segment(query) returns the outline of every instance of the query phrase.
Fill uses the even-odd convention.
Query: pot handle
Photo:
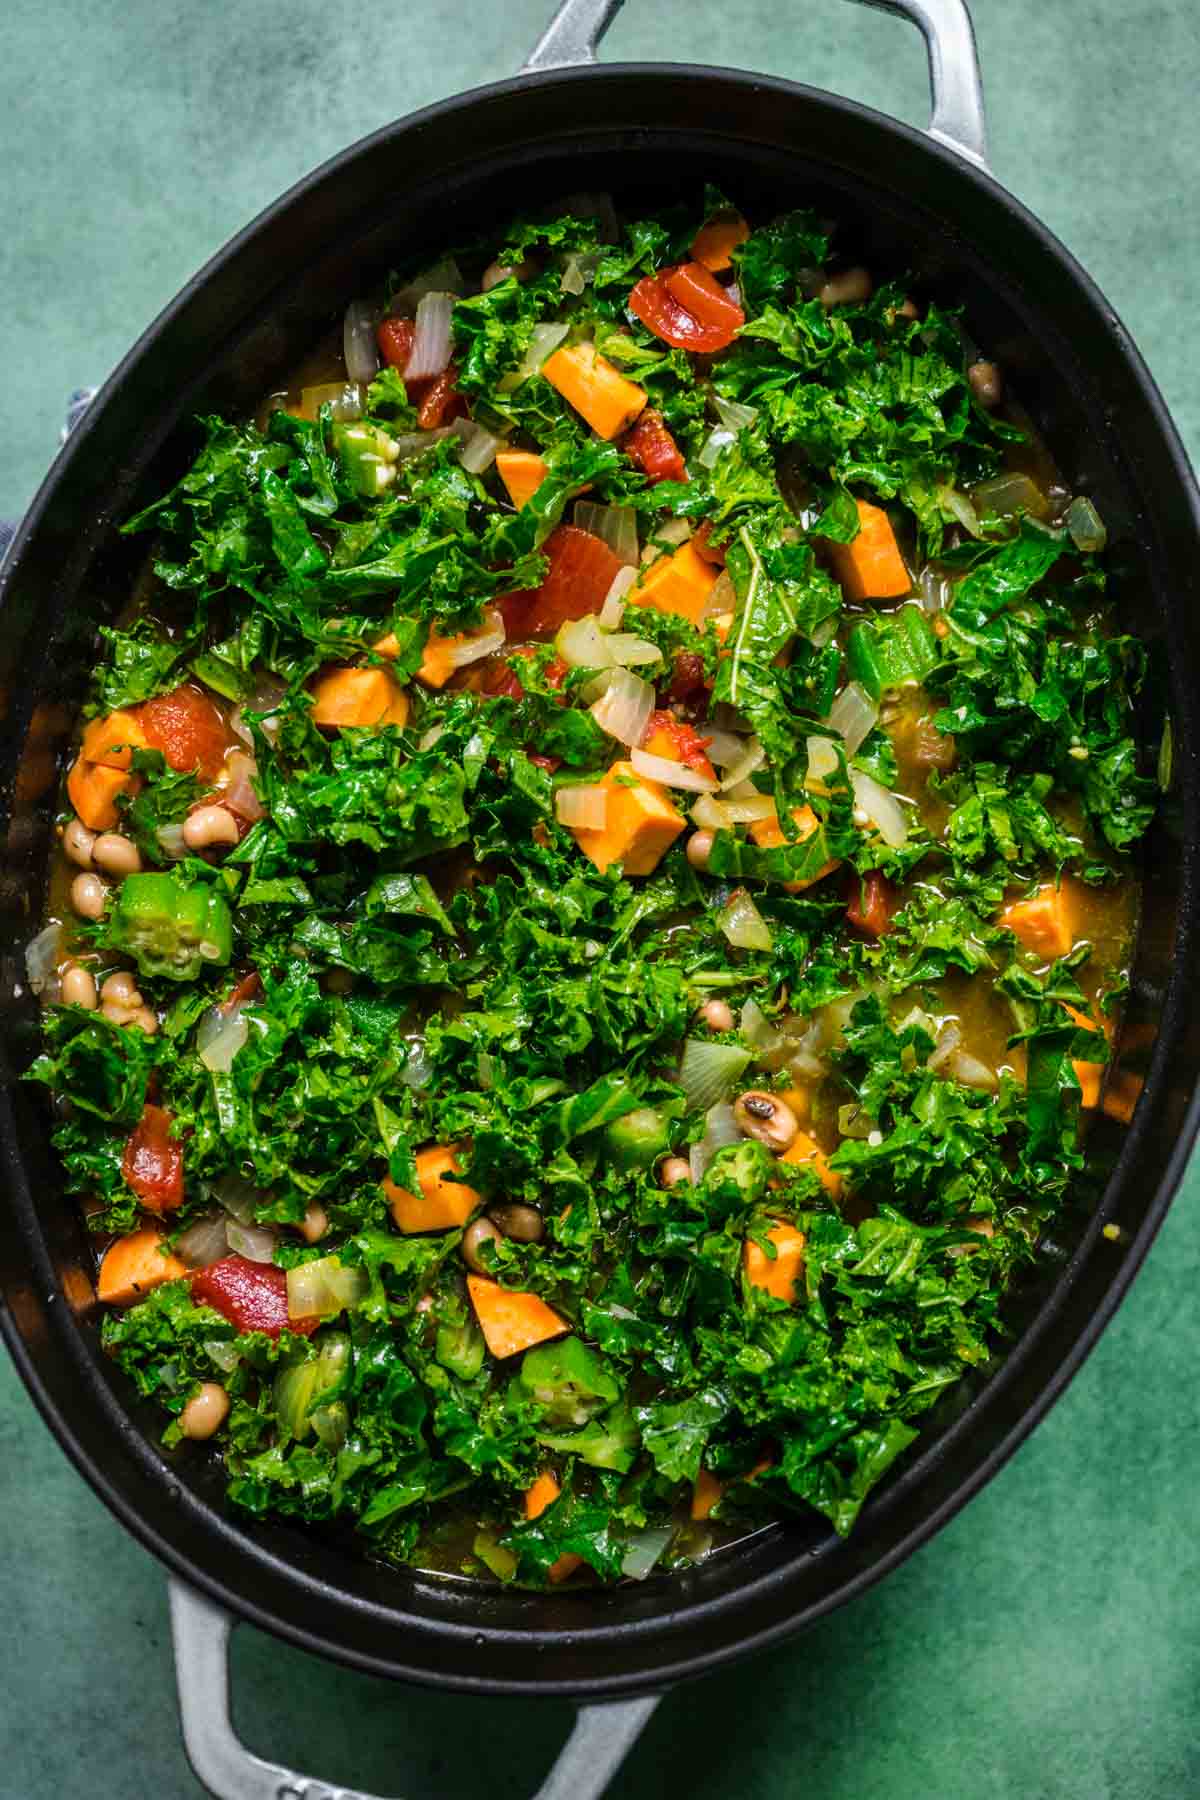
[[[336,1786],[260,1758],[245,1747],[235,1733],[230,1713],[228,1648],[235,1620],[229,1613],[174,1577],[168,1580],[171,1622],[183,1740],[194,1773],[218,1800],[377,1800],[357,1790]],[[532,1800],[599,1800],[658,1703],[658,1695],[624,1701],[587,1704],[579,1707],[573,1729],[550,1772]]]
[[[926,41],[933,111],[927,133],[982,169],[986,169],[986,129],[981,75],[975,33],[966,0],[857,0],[861,4],[909,19],[919,27]],[[523,73],[593,64],[599,44],[624,0],[564,0],[523,66]]]

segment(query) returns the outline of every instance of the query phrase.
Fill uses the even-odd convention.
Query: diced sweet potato
[[[708,598],[721,572],[700,554],[690,540],[671,553],[660,555],[642,574],[628,596],[630,604],[651,606],[660,611],[685,618],[694,625],[698,625]]]
[[[409,699],[389,671],[378,667],[341,667],[327,670],[319,677],[313,687],[312,722],[320,726],[338,729],[393,725],[401,728],[408,721]]]
[[[1105,1114],[1121,1123],[1127,1124],[1131,1122],[1137,1102],[1144,1086],[1143,1077],[1128,1070],[1118,1070],[1110,1076],[1103,1094],[1102,1109]]]
[[[1081,1106],[1085,1109],[1094,1109],[1099,1105],[1106,1064],[1075,1059],[1072,1063],[1073,1070],[1081,1088]],[[1099,1032],[1102,1028],[1095,1019],[1064,1002],[1065,1009],[1074,1024],[1083,1029]]]
[[[1049,960],[1066,956],[1074,946],[1078,913],[1075,890],[1068,878],[1057,887],[1048,882],[1027,899],[1012,903],[1000,914],[999,924],[1013,932],[1023,947]]]
[[[448,1230],[463,1225],[482,1201],[482,1197],[474,1188],[457,1178],[461,1173],[458,1147],[453,1145],[434,1145],[417,1152],[416,1161],[420,1193],[414,1194],[384,1177],[383,1186],[396,1227],[407,1234]]]
[[[902,596],[912,591],[912,579],[901,555],[888,516],[883,509],[858,498],[859,533],[849,544],[830,543],[830,551],[837,576],[848,600],[855,601]]]
[[[780,1157],[781,1161],[793,1166],[811,1164],[822,1184],[834,1199],[840,1197],[843,1189],[843,1178],[830,1167],[828,1159],[814,1138],[800,1131],[790,1148]]]
[[[160,1285],[187,1276],[187,1266],[171,1253],[162,1254],[163,1235],[152,1226],[134,1231],[116,1240],[104,1254],[99,1271],[98,1297],[104,1303],[123,1306],[133,1304]]]
[[[138,718],[131,711],[119,710],[105,717],[92,720],[84,731],[80,754],[85,761],[120,770],[128,770],[131,765],[133,748],[148,748],[148,739]]]
[[[535,453],[523,451],[501,451],[495,458],[496,468],[514,506],[520,510],[541,485],[549,471],[544,458]]]
[[[67,779],[68,798],[77,816],[90,831],[101,832],[112,830],[119,822],[117,796],[135,785],[137,778],[131,774],[103,764],[88,762],[80,755],[72,766]]]
[[[569,1328],[565,1321],[534,1293],[511,1290],[486,1277],[470,1274],[467,1278],[468,1291],[489,1351],[497,1358],[507,1358],[566,1332]]]
[[[626,875],[650,875],[666,851],[685,828],[685,821],[661,785],[638,776],[629,762],[622,761],[613,765],[598,784],[607,790],[607,817],[603,829],[571,828],[579,846],[601,872],[619,861]]]
[[[526,1519],[531,1520],[537,1518],[558,1498],[561,1492],[560,1484],[551,1471],[543,1471],[526,1492],[524,1504]],[[547,1571],[550,1581],[556,1584],[566,1579],[585,1561],[576,1553],[566,1552],[559,1556]]]
[[[587,342],[560,348],[543,364],[541,373],[600,436],[610,440],[620,435],[642,411],[648,401],[646,391],[620,374],[618,370],[595,350],[595,346]]]
[[[432,628],[429,632],[420,664],[416,672],[417,679],[430,688],[441,689],[455,671],[457,665],[453,654],[476,638],[496,632],[501,621],[498,611],[489,608],[485,612],[481,625],[473,630],[455,634],[442,635]],[[386,639],[374,646],[379,654],[396,655],[395,649],[385,649]]]
[[[710,1471],[702,1466],[699,1470],[694,1484],[689,1517],[696,1521],[701,1521],[708,1518],[721,1498],[725,1485]]]
[[[776,1250],[775,1258],[769,1257],[757,1243],[747,1239],[743,1248],[743,1269],[749,1283],[790,1304],[796,1299],[798,1283],[802,1274],[805,1237],[796,1227],[782,1220],[772,1225],[767,1235]]]
[[[732,260],[731,251],[749,238],[749,225],[739,213],[728,212],[715,215],[701,227],[692,243],[692,258],[711,271],[718,272],[730,268]]]
[[[749,828],[750,836],[759,847],[765,849],[777,848],[788,842],[777,816],[752,821]],[[798,827],[798,841],[803,842],[818,830],[820,823],[812,808],[806,805],[793,809],[792,816]],[[787,881],[781,884],[787,892],[800,892],[822,880],[840,866],[838,859],[830,859],[808,880]]]

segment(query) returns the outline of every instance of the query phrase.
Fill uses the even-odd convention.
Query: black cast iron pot
[[[889,0],[924,30],[936,107],[929,135],[817,90],[731,71],[681,66],[587,66],[619,0],[567,0],[521,77],[439,105],[371,136],[303,182],[225,249],[172,304],[111,377],[44,484],[3,566],[0,751],[4,816],[4,1051],[9,1078],[29,1064],[37,1041],[36,1007],[23,988],[22,949],[40,922],[54,801],[54,759],[66,744],[94,651],[94,627],[120,604],[141,549],[117,538],[113,525],[176,477],[195,449],[197,412],[245,413],[398,255],[438,249],[512,209],[582,190],[612,190],[623,205],[655,205],[714,180],[761,215],[804,200],[843,221],[843,237],[878,271],[915,270],[919,293],[964,301],[971,333],[1002,361],[1075,490],[1093,495],[1107,524],[1126,622],[1149,642],[1160,685],[1147,725],[1150,754],[1168,704],[1174,728],[1171,789],[1146,851],[1146,888],[1127,1033],[1153,1045],[1133,1067],[1146,1083],[1129,1131],[1104,1121],[1092,1142],[1107,1178],[1097,1200],[1047,1246],[1038,1275],[1013,1301],[1014,1344],[986,1375],[956,1392],[845,1544],[802,1522],[762,1532],[685,1573],[615,1590],[539,1595],[389,1569],[282,1525],[248,1525],[223,1511],[219,1473],[195,1446],[164,1454],[154,1421],[99,1352],[89,1250],[73,1206],[63,1200],[41,1093],[10,1081],[1,1094],[4,1331],[21,1373],[59,1440],[110,1507],[172,1569],[186,1736],[199,1773],[217,1792],[240,1798],[334,1792],[247,1757],[229,1731],[223,1657],[231,1613],[365,1670],[464,1690],[572,1695],[599,1701],[641,1696],[795,1631],[864,1588],[926,1540],[996,1470],[1062,1390],[1120,1301],[1169,1204],[1196,1134],[1200,1031],[1188,1003],[1197,968],[1196,878],[1200,668],[1200,509],[1189,466],[1151,378],[1113,311],[1065,249],[986,173],[974,39],[962,0]],[[594,1795],[654,1701],[586,1709],[548,1794]]]

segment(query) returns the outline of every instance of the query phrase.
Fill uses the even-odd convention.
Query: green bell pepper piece
[[[850,677],[859,683],[877,704],[886,690],[923,681],[938,663],[938,643],[928,619],[920,606],[905,606],[889,619],[860,624],[851,631],[847,644],[847,658]]]
[[[332,441],[347,480],[356,492],[368,498],[378,496],[392,483],[395,474],[396,448],[394,440],[377,427],[366,423],[339,424],[333,426]]]
[[[204,963],[226,966],[232,955],[232,916],[226,899],[213,887],[204,882],[187,883],[170,873],[138,873],[125,877],[109,921],[106,943],[135,957],[141,974],[183,981],[195,979]]]

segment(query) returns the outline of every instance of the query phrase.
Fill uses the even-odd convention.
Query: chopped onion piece
[[[957,1023],[952,1020],[947,1020],[936,1034],[935,1048],[928,1058],[928,1067],[936,1071],[948,1060],[961,1044],[962,1033]]]
[[[450,360],[452,344],[451,318],[456,296],[448,292],[431,291],[424,294],[417,305],[413,343],[403,374],[405,382],[439,375],[445,370]]]
[[[687,1098],[690,1110],[705,1111],[727,1097],[730,1089],[751,1061],[751,1053],[738,1046],[688,1038],[684,1043],[680,1067],[677,1079]]]
[[[231,753],[227,760],[227,768],[230,779],[221,796],[222,804],[246,820],[253,822],[265,816],[265,811],[253,786],[253,779],[257,772],[255,758],[242,751]]]
[[[970,498],[978,514],[982,516],[992,515],[1001,518],[1011,518],[1022,512],[1043,522],[1050,517],[1051,508],[1048,496],[1029,475],[1021,473],[1007,473],[984,480],[972,489]]]
[[[592,280],[601,259],[597,252],[575,252],[568,257],[561,277],[560,286],[562,292],[573,295],[580,295]]]
[[[178,823],[159,826],[156,831],[156,838],[163,855],[169,860],[176,861],[185,859],[190,853],[183,835],[183,825]]]
[[[569,668],[607,669],[613,666],[614,659],[611,652],[609,635],[602,630],[595,615],[588,614],[581,618],[567,621],[559,628],[554,641],[556,651]]]
[[[770,930],[751,897],[743,887],[733,891],[721,912],[719,921],[721,932],[734,947],[768,952],[774,946]]]
[[[720,786],[725,792],[736,787],[765,764],[766,758],[766,751],[756,736],[752,736],[747,740],[741,759],[726,767]]]
[[[621,1573],[632,1580],[644,1580],[651,1572],[660,1559],[674,1533],[674,1526],[650,1527],[638,1533],[629,1543],[622,1560]]]
[[[57,966],[62,956],[61,937],[62,925],[54,921],[37,934],[26,947],[25,956],[26,973],[30,989],[39,997],[52,991],[57,981]]]
[[[462,642],[454,645],[448,652],[448,659],[455,670],[459,669],[477,661],[501,648],[506,640],[506,631],[503,618],[497,609],[486,607],[482,625],[473,632],[465,634]]]
[[[624,565],[614,577],[597,618],[600,625],[607,631],[617,631],[622,623],[625,597],[637,581],[637,570]]]
[[[739,1021],[739,1029],[747,1044],[756,1052],[764,1053],[776,1050],[784,1043],[783,1036],[766,1017],[755,1000],[751,997],[743,1004]]]
[[[736,280],[729,283],[726,289],[727,295],[734,305],[740,306],[741,302],[741,293],[739,284]]]
[[[808,763],[806,785],[824,787],[828,777],[836,773],[839,767],[838,752],[831,738],[813,735],[806,739]]]
[[[728,430],[737,433],[754,423],[758,416],[758,411],[756,407],[735,402],[716,396],[715,407],[721,422]]]
[[[1093,503],[1086,496],[1077,496],[1072,501],[1065,515],[1065,523],[1069,534],[1077,549],[1085,553],[1102,551],[1107,543],[1107,530]]]
[[[709,434],[699,451],[697,460],[703,468],[712,469],[724,451],[736,442],[737,433],[723,426],[716,426]]]
[[[225,1233],[231,1250],[253,1261],[261,1263],[273,1263],[277,1234],[269,1228],[257,1225],[248,1225],[232,1220],[225,1225]]]
[[[655,705],[655,691],[652,685],[626,669],[615,669],[612,674],[606,691],[591,708],[591,714],[601,729],[627,747],[640,746]]]
[[[568,336],[569,326],[565,323],[539,323],[534,326],[528,346],[520,364],[510,376],[502,377],[499,385],[502,390],[509,391],[540,371],[543,364]]]
[[[256,1208],[269,1198],[269,1194],[253,1185],[237,1174],[222,1177],[213,1187],[213,1193],[225,1210],[238,1222],[247,1225],[253,1222]]]
[[[463,440],[463,447],[460,457],[461,466],[471,474],[479,475],[485,472],[494,462],[497,452],[504,444],[504,438],[496,435],[474,421],[467,419],[454,420],[451,429]]]
[[[301,389],[300,416],[316,421],[322,405],[329,404],[334,421],[347,422],[359,419],[364,415],[360,390],[356,381],[319,384]]]
[[[631,763],[636,772],[648,779],[670,787],[698,793],[715,792],[717,785],[715,779],[705,776],[681,761],[651,754],[638,747],[632,747],[630,757]]]
[[[416,276],[396,293],[393,300],[393,308],[402,314],[416,307],[420,300],[430,291],[441,291],[457,296],[464,286],[464,279],[454,258],[445,258],[431,265]]]
[[[215,1006],[207,1012],[201,1021],[197,1032],[196,1048],[199,1059],[210,1072],[228,1073],[235,1058],[247,1041],[250,1028],[239,1007],[228,1011]]]
[[[971,537],[978,538],[982,535],[979,518],[975,508],[965,494],[949,485],[940,485],[935,490],[938,503],[944,512],[949,512]]]
[[[858,1139],[866,1139],[875,1128],[875,1123],[858,1102],[850,1102],[840,1107],[838,1113],[838,1129],[842,1136]]]
[[[813,629],[809,635],[810,641],[816,648],[821,649],[831,642],[836,635],[838,624],[837,615],[823,621]]]
[[[735,764],[746,750],[748,739],[744,736],[705,725],[704,733],[708,741],[706,752],[709,760],[717,767],[726,768]]]
[[[727,570],[722,569],[705,599],[701,614],[701,623],[711,617],[735,612],[737,604],[737,595],[732,579]]]
[[[358,1267],[343,1267],[337,1256],[329,1256],[299,1265],[287,1271],[288,1318],[295,1319],[328,1316],[357,1305],[367,1292],[369,1280],[366,1270]]]
[[[775,799],[770,795],[760,794],[756,791],[748,795],[726,796],[720,804],[731,823],[751,823],[776,817]]]
[[[577,527],[601,538],[623,563],[636,569],[639,557],[636,511],[631,507],[609,506],[583,500],[575,503],[573,519]]]
[[[417,1091],[427,1086],[432,1078],[433,1067],[431,1058],[425,1044],[424,1039],[407,1041],[407,1058],[400,1076],[403,1083],[412,1090]]]
[[[677,548],[692,536],[691,522],[683,518],[670,518],[655,527],[642,551],[640,561],[643,569],[654,562],[666,549]]]
[[[743,1135],[736,1121],[732,1106],[725,1101],[710,1106],[706,1113],[704,1137],[697,1143],[692,1145],[689,1152],[689,1165],[692,1182],[697,1185],[702,1179],[718,1150],[734,1145],[742,1141]]]
[[[879,709],[859,683],[851,681],[836,697],[826,721],[843,739],[847,756],[854,756],[878,721]]]
[[[457,435],[453,425],[426,431],[403,434],[392,439],[396,452],[395,462],[402,463],[411,460],[421,454],[433,444],[451,435]]]
[[[366,302],[353,300],[347,308],[343,325],[343,353],[348,376],[353,383],[369,383],[378,371],[379,361],[376,339],[377,310]]]
[[[691,820],[698,828],[713,831],[729,828],[734,822],[730,808],[716,800],[711,793],[705,793],[697,800],[690,813]]]
[[[618,666],[631,667],[662,662],[662,652],[658,646],[633,634],[615,632],[608,635],[608,646],[612,662]]]
[[[608,789],[599,783],[569,785],[558,788],[555,795],[555,811],[558,822],[570,828],[593,830],[604,830],[607,821]]]
[[[901,848],[907,841],[909,833],[904,813],[894,796],[871,777],[855,769],[851,769],[850,776],[856,807],[864,812],[883,840],[891,848]]]
[[[204,1340],[202,1347],[213,1363],[225,1373],[232,1373],[239,1365],[241,1357],[234,1345],[227,1340]]]
[[[935,614],[947,609],[952,599],[954,585],[947,576],[937,571],[933,565],[927,565],[920,573],[917,586],[921,608],[928,614]]]
[[[961,1049],[956,1049],[947,1060],[944,1070],[952,1079],[965,1086],[984,1091],[994,1091],[999,1085],[995,1071]]]

